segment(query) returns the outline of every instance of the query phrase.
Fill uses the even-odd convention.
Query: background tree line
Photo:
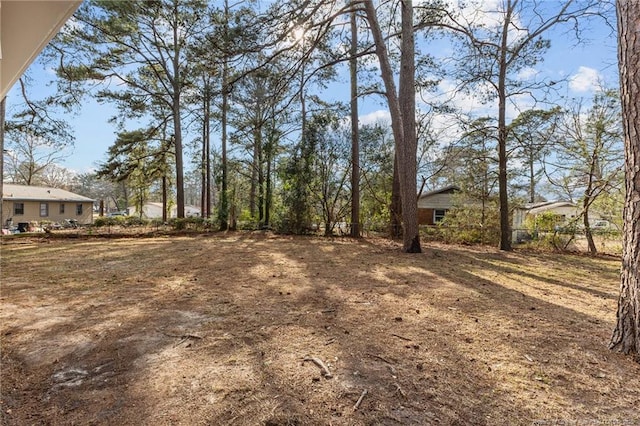
[[[322,225],[324,233],[349,232],[349,227],[385,230],[404,238],[404,251],[420,251],[415,193],[452,183],[483,206],[479,215],[460,214],[461,220],[483,226],[497,222],[500,248],[511,249],[510,213],[514,205],[555,196],[581,203],[586,229],[591,206],[606,207],[613,219],[621,210],[621,140],[616,90],[603,87],[593,98],[557,104],[559,82],[540,77],[524,78],[522,71],[541,63],[552,42],[544,36],[557,26],[566,28],[578,43],[591,19],[610,19],[613,11],[598,1],[535,2],[501,1],[498,9],[483,9],[483,2],[469,2],[464,6],[442,2],[305,1],[275,2],[268,4],[164,0],[135,2],[95,1],[84,3],[44,56],[57,71],[57,92],[45,100],[29,100],[29,82],[23,83],[23,109],[12,113],[6,125],[11,155],[7,170],[11,181],[74,186],[73,181],[57,182],[56,164],[62,147],[72,145],[71,132],[50,111],[73,111],[89,96],[117,107],[112,122],[119,133],[95,176],[113,189],[118,209],[162,200],[166,214],[173,205],[182,218],[185,204],[199,205],[202,215],[221,229],[245,226],[303,233]],[[390,119],[362,126],[350,114],[358,105],[322,96],[329,85],[346,78],[346,66],[351,66],[352,99],[378,101],[389,107]],[[438,93],[438,84],[446,79],[456,81],[460,92],[475,93],[488,105],[473,112],[461,110]],[[430,43],[443,39],[454,48],[452,57],[439,58],[430,53]],[[446,114],[455,124],[455,134],[444,132],[434,118]],[[506,114],[509,101],[519,114]]]

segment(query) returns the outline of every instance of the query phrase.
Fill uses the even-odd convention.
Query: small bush
[[[173,218],[169,220],[169,225],[173,227],[174,229],[179,231],[181,230],[185,230],[187,227],[187,223],[185,218]]]
[[[125,225],[128,226],[143,226],[148,225],[149,221],[136,216],[127,216],[125,219]]]
[[[102,216],[97,218],[93,222],[93,226],[98,227],[110,226],[114,226],[118,225],[123,226],[126,224],[127,217],[121,216],[110,217]]]

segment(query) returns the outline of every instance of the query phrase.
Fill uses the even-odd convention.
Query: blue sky
[[[529,74],[543,73],[563,81],[557,93],[566,98],[581,98],[590,99],[601,81],[610,88],[617,84],[616,40],[610,29],[601,21],[593,21],[591,26],[585,34],[589,40],[586,44],[575,45],[575,41],[563,31],[559,30],[548,34],[551,39],[551,47],[542,63],[523,73],[524,79]],[[60,165],[80,173],[89,172],[96,168],[97,164],[105,160],[108,147],[113,143],[117,129],[107,121],[115,113],[110,105],[101,105],[90,99],[86,99],[77,115],[65,116],[74,131],[76,139],[75,147],[66,151],[64,160]],[[360,123],[369,123],[382,119],[388,119],[389,114],[382,105],[380,97],[371,97],[360,101]],[[44,69],[41,63],[35,62],[28,71],[32,79],[31,91],[35,98],[49,90],[47,86],[53,76],[51,72]],[[491,111],[492,105],[483,105],[471,95],[455,94],[448,93],[453,103],[463,110],[472,111],[484,110]],[[343,82],[332,84],[324,94],[332,100],[341,100],[348,103],[349,91],[343,76]],[[429,96],[443,96],[455,86],[453,81],[444,79],[438,87],[439,92]],[[19,89],[15,86],[7,97],[9,111],[15,103],[20,101]],[[444,49],[442,42],[424,46],[424,50],[439,54],[433,49]],[[145,122],[136,126],[133,122],[132,128],[145,126]],[[214,134],[213,138],[216,143],[220,136]]]

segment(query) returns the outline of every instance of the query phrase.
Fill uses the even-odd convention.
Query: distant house
[[[4,183],[3,187],[2,202],[2,226],[6,228],[9,223],[15,224],[34,222],[61,222],[67,219],[75,219],[80,224],[92,224],[93,204],[94,200],[62,189],[45,187],[8,184]]]
[[[454,185],[451,185],[446,187],[423,193],[422,193],[418,199],[418,220],[420,225],[434,225],[443,220],[448,210],[450,210],[454,205],[454,195],[460,192],[460,188]]]
[[[156,202],[148,202],[143,205],[142,212],[142,217],[148,219],[157,219],[162,217],[163,204]],[[200,217],[201,211],[199,207],[185,205],[185,217]],[[140,216],[135,206],[129,206],[128,211],[130,216]],[[173,218],[177,217],[177,206],[172,206],[168,218]]]
[[[551,213],[557,216],[559,222],[569,221],[574,218],[579,214],[577,205],[568,201],[545,201],[547,202],[531,203],[515,208],[513,215],[513,229],[524,228],[527,218],[534,218],[539,215],[545,213]]]
[[[522,241],[529,234],[526,228],[527,220],[535,219],[536,216],[543,214],[551,214],[555,216],[555,222],[560,226],[568,224],[580,216],[582,208],[576,204],[569,201],[556,201],[558,200],[535,203],[530,203],[515,208],[513,214],[512,226],[513,234],[512,238],[514,242]],[[606,221],[604,216],[599,212],[590,209],[589,219],[591,227],[595,227],[600,222]],[[581,222],[576,225],[580,226]]]

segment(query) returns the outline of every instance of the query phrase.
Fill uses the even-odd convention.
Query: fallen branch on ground
[[[406,341],[413,341],[413,339],[409,338],[396,334],[392,333],[391,335],[395,337],[399,338]]]
[[[305,357],[302,362],[309,361],[310,361],[317,365],[322,371],[321,372],[322,376],[326,378],[331,378],[333,377],[330,371],[326,365],[324,364],[322,360],[316,357]]]
[[[373,358],[378,359],[388,364],[393,364],[395,363],[395,359],[394,362],[393,362],[379,355],[371,354],[368,353],[367,355]]]
[[[359,406],[360,406],[364,398],[367,394],[369,392],[365,388],[359,398],[355,404],[353,408],[354,411],[358,410]]]
[[[177,334],[173,334],[164,332],[160,330],[155,330],[162,334],[169,337],[179,338],[184,340],[189,339],[194,339],[199,340],[203,339],[203,336],[201,336],[193,334],[181,334],[183,335]]]

